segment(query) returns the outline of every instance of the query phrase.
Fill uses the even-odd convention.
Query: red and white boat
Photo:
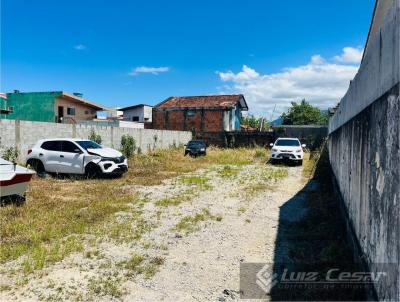
[[[35,172],[31,170],[15,164],[0,158],[0,198],[2,199],[12,197],[20,197],[24,198],[27,187],[32,177]]]

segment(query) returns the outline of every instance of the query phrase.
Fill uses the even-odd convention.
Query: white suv
[[[303,149],[307,146],[304,144],[302,145],[299,140],[300,139],[294,138],[278,138],[273,145],[271,142],[272,151],[271,162],[279,160],[288,160],[302,164],[303,162],[304,154]]]
[[[85,139],[63,138],[58,139],[51,139],[39,140],[33,148],[28,151],[27,160],[27,164],[34,168],[38,174],[44,172],[68,174],[85,174],[90,177],[97,176],[101,174],[124,174],[128,169],[127,159],[118,151],[111,148],[104,148],[100,145],[90,140]]]

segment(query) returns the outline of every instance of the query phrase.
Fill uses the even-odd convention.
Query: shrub
[[[153,137],[154,142],[153,147],[153,149],[156,149],[157,146],[158,136],[156,133]]]
[[[2,155],[2,158],[8,161],[15,162],[18,160],[20,152],[19,151],[17,147],[9,147],[5,149]]]
[[[136,142],[134,138],[131,135],[127,134],[123,134],[121,138],[121,150],[120,150],[127,158],[131,157],[134,153],[136,149]]]
[[[101,144],[102,140],[101,136],[95,132],[96,131],[92,128],[91,130],[88,138],[93,141],[97,143],[97,144]]]

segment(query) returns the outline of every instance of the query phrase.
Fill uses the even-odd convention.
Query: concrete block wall
[[[369,39],[366,52],[358,73],[352,82],[336,113],[330,120],[328,145],[331,164],[355,238],[359,245],[362,257],[372,272],[379,272],[383,264],[390,269],[385,277],[374,285],[378,299],[384,301],[400,301],[400,196],[400,56],[400,0],[385,3],[391,6],[383,20],[381,28],[375,31]],[[382,13],[376,11],[374,15]]]
[[[15,121],[13,120],[1,120],[0,118],[0,154],[3,152],[2,147],[3,149],[7,147],[15,146],[16,137],[15,126]]]
[[[353,81],[352,81],[346,94],[342,99],[335,115],[331,118],[329,126],[329,132],[332,132],[339,128],[358,114],[370,105],[393,87],[399,82],[400,76],[400,1],[396,0],[391,3],[391,7],[380,30],[372,34],[368,42],[368,47],[358,72]]]
[[[334,173],[354,232],[361,249],[362,255],[372,272],[380,271],[381,264],[390,264],[389,266],[395,268],[392,274],[376,285],[376,289],[379,300],[385,300],[400,301],[399,267],[400,249],[400,125],[400,114],[399,85],[395,87],[368,107],[361,113],[329,136],[328,145],[331,164]]]
[[[63,124],[50,123],[0,119],[0,156],[6,147],[17,147],[20,151],[20,160],[24,161],[28,150],[40,139],[53,138],[88,138],[92,130],[101,136],[103,146],[119,149],[122,135],[127,134],[131,135],[136,141],[137,147],[140,147],[144,153],[154,148],[167,148],[175,145],[186,144],[192,137],[191,132],[185,131],[175,131],[163,130],[143,129],[123,128],[117,127]],[[157,136],[156,140],[153,138]]]

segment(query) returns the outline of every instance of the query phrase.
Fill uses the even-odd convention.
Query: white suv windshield
[[[102,147],[102,146],[92,141],[88,140],[86,141],[76,141],[76,143],[80,145],[80,146],[86,150],[89,149],[101,149]]]
[[[295,147],[296,146],[300,146],[300,144],[298,140],[290,140],[283,139],[279,140],[276,140],[278,141],[274,144],[277,146],[291,146]]]

